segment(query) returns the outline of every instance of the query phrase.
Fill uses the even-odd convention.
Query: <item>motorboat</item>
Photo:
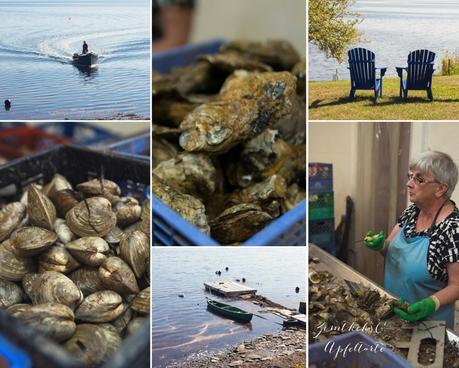
[[[74,53],[72,58],[74,65],[84,67],[91,67],[97,64],[98,59],[98,55],[92,52],[87,53],[83,54]]]

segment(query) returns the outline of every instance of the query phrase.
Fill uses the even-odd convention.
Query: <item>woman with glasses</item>
[[[454,302],[459,299],[459,210],[450,198],[458,180],[458,168],[449,155],[441,152],[428,151],[410,163],[407,184],[409,198],[412,203],[401,215],[396,225],[386,239],[384,232],[375,235],[369,231],[363,242],[370,249],[380,251],[385,257],[384,289],[411,304],[406,310],[395,308],[394,312],[402,318],[413,322],[429,317],[435,320],[444,320],[449,328],[454,329]]]

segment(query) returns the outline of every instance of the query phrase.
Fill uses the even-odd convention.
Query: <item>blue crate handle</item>
[[[143,134],[126,139],[112,144],[107,147],[108,149],[126,156],[131,158],[145,160],[145,161],[150,160],[150,155],[143,155],[141,154],[150,151],[150,132],[148,132]]]
[[[197,57],[203,54],[212,54],[217,52],[226,41],[225,39],[214,39],[210,41],[182,46],[170,50],[153,53],[152,60],[153,68],[160,73],[169,73],[174,68],[191,64],[195,61]]]
[[[8,368],[32,368],[31,362],[28,356],[20,349],[10,343],[4,336],[0,334],[0,357],[4,359],[8,364]]]

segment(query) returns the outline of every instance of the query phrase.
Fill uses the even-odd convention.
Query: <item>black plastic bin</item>
[[[0,197],[18,198],[25,186],[33,182],[44,183],[52,179],[53,175],[57,173],[64,175],[73,185],[101,175],[105,178],[120,183],[129,183],[128,187],[131,193],[141,197],[146,193],[150,182],[150,167],[149,162],[128,158],[112,153],[103,153],[73,146],[56,146],[51,150],[9,162],[0,168]],[[7,314],[4,310],[0,310],[0,331],[10,342],[23,350],[32,360],[34,368],[82,368],[83,366],[57,343],[41,335],[34,330]],[[147,321],[137,332],[124,340],[120,348],[109,361],[104,364],[103,368],[117,368],[150,367],[150,325]]]

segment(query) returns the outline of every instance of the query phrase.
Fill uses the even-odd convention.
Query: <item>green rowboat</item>
[[[220,315],[242,323],[247,323],[251,321],[253,315],[243,310],[233,306],[218,302],[214,300],[208,299],[207,302],[207,309],[210,311]]]

